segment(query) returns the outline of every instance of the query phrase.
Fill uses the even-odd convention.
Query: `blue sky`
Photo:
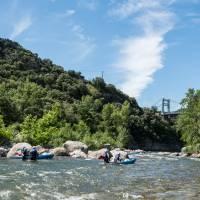
[[[160,98],[164,97],[172,99],[177,102],[181,100],[189,88],[200,88],[200,0],[0,0],[0,37],[9,38],[18,42],[26,48],[38,54],[43,58],[50,58],[55,63],[62,66],[66,69],[73,69],[81,72],[87,79],[91,79],[96,76],[100,76],[103,70],[106,82],[114,84],[126,93],[137,98],[138,101],[141,106],[150,106],[155,104]]]

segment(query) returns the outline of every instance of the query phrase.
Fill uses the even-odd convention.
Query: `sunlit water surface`
[[[34,162],[24,162],[20,160],[14,160],[0,159],[0,199],[7,200],[20,200],[24,199],[45,200],[88,200],[92,199],[101,200],[142,199],[176,199],[185,200],[200,199],[200,161],[197,159],[179,158],[159,153],[147,153],[145,154],[138,154],[136,163],[133,165],[120,166],[110,165],[103,165],[101,161],[93,160],[81,160],[66,158],[58,158],[51,160],[45,160]]]

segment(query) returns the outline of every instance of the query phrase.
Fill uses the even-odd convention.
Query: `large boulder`
[[[69,156],[69,153],[66,148],[62,147],[56,147],[58,148],[54,148],[53,151],[52,151],[55,156]]]
[[[103,156],[104,156],[105,151],[107,151],[107,149],[106,148],[102,148],[102,149],[95,151],[89,151],[88,154],[88,158],[95,159],[99,159]],[[112,157],[113,156],[111,152],[110,153],[110,157]]]
[[[0,148],[0,157],[6,157],[8,152],[8,149],[1,147]]]
[[[191,154],[185,153],[180,153],[180,157],[189,157],[190,155]]]
[[[195,153],[191,155],[191,157],[196,158],[200,158],[200,154],[199,153]]]
[[[80,150],[76,150],[74,151],[69,153],[70,156],[74,158],[85,158],[83,159],[87,158],[87,154]]]
[[[49,152],[49,149],[47,149],[39,145],[37,146],[35,146],[38,153],[39,154],[46,153],[44,152]]]
[[[64,148],[69,152],[74,152],[75,150],[79,150],[87,154],[88,152],[88,146],[85,144],[81,142],[77,141],[66,141],[63,145]]]
[[[94,159],[98,159],[102,156],[103,156],[106,149],[105,148],[95,151],[89,151],[88,153],[88,157]]]
[[[170,156],[175,157],[175,156],[179,156],[179,152],[173,152],[175,153],[171,153]]]
[[[24,147],[28,149],[31,149],[32,146],[30,144],[26,143],[18,143],[14,145],[10,150],[7,155],[7,158],[14,157],[21,154],[22,151]]]

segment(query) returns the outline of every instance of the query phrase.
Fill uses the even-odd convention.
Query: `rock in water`
[[[196,153],[195,153],[191,155],[191,157],[196,158],[200,158],[200,154]]]
[[[87,154],[80,150],[76,150],[72,152],[70,152],[70,156],[74,158],[87,158]]]
[[[56,147],[58,148],[54,148],[52,152],[53,152],[55,156],[69,156],[69,153],[66,148],[62,147]]]
[[[88,152],[88,146],[85,144],[81,142],[77,141],[66,141],[63,145],[63,146],[68,152],[72,152],[76,150],[79,150],[85,153],[86,155]]]
[[[14,145],[10,150],[7,155],[7,158],[14,157],[21,153],[22,150],[25,146],[27,149],[31,149],[32,146],[30,144],[26,143],[18,143]]]

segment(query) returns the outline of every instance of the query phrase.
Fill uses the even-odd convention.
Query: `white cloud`
[[[57,14],[57,17],[60,18],[65,18],[73,16],[76,12],[76,11],[72,9],[68,9],[70,10],[67,10],[63,13]]]
[[[25,31],[31,26],[32,22],[31,18],[29,17],[31,16],[28,16],[21,19],[21,20],[17,22],[14,26],[13,32],[11,34],[10,38],[13,39],[20,35],[21,34]]]
[[[165,45],[162,38],[158,35],[144,35],[146,36],[135,38],[130,38],[120,41],[121,45],[120,46],[120,58],[115,66],[125,71],[126,75],[124,81],[121,85],[121,89],[126,93],[132,96],[136,97],[140,96],[141,93],[145,87],[153,81],[152,75],[159,69],[163,67],[162,60],[162,53],[166,46]]]
[[[91,54],[96,46],[94,42],[85,32],[83,27],[78,24],[72,23],[70,24],[69,25],[75,39],[71,42],[70,43],[72,51],[73,57],[76,63],[77,63],[83,60],[90,54]]]
[[[126,0],[110,10],[109,14],[116,18],[124,19],[129,18],[130,22],[131,21],[141,29],[141,36],[132,36],[125,38],[118,39],[117,44],[119,53],[118,60],[114,64],[114,66],[120,68],[124,73],[124,81],[120,86],[122,90],[130,96],[139,97],[144,89],[151,83],[153,82],[153,76],[156,71],[164,67],[163,62],[163,53],[167,46],[164,39],[166,33],[168,33],[174,27],[174,23],[175,15],[169,10],[169,6],[175,1],[153,0]]]
[[[110,15],[120,17],[122,19],[126,18],[135,13],[141,10],[142,9],[146,9],[155,8],[159,6],[160,6],[159,2],[154,0],[128,0],[121,3],[120,3],[114,8],[109,11],[109,13]]]

